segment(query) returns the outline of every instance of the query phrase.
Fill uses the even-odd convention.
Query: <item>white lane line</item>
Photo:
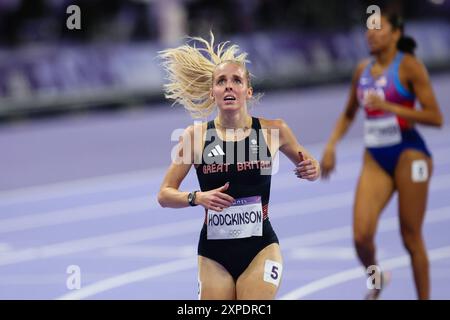
[[[280,239],[280,244],[283,250],[294,249],[303,246],[310,246],[319,245],[345,239],[352,237],[352,227],[350,225],[339,227],[308,233],[307,234],[289,237],[285,239]],[[435,208],[426,212],[425,220],[425,224],[450,220],[450,206],[445,206],[447,207]],[[398,216],[386,218],[380,220],[377,232],[386,232],[396,230],[398,230],[399,226]]]
[[[3,233],[33,229],[37,228],[97,219],[120,215],[131,214],[144,211],[161,210],[160,206],[156,202],[156,194],[152,194],[147,197],[134,197],[123,200],[112,201],[64,209],[41,213],[23,215],[15,218],[0,219],[0,234]],[[294,178],[292,172],[287,172],[280,175],[276,178],[277,182],[273,187],[273,191],[285,189],[295,185],[298,186],[299,182],[297,178]],[[357,163],[352,163],[342,167],[340,173],[344,173],[345,179],[351,179],[356,175],[354,168]],[[448,158],[450,164],[450,154]]]
[[[165,275],[182,271],[194,268],[197,264],[197,257],[193,258],[181,259],[158,265],[149,267],[126,273],[92,284],[75,291],[69,293],[58,298],[58,300],[80,300],[99,293],[136,282],[138,282]]]
[[[329,193],[325,195],[292,201],[273,204],[269,208],[270,212],[275,212],[271,217],[271,220],[275,220],[292,216],[298,216],[335,209],[351,206],[353,202],[354,191],[346,191],[348,192],[336,193]],[[432,181],[430,187],[430,191],[433,192],[450,188],[450,174],[435,177]]]
[[[147,245],[130,245],[126,246],[115,247],[109,248],[102,252],[102,256],[103,255],[110,257],[119,257],[148,258],[172,258],[170,259],[179,258],[184,258],[191,257],[196,255],[197,251],[196,247],[192,245],[177,246]]]
[[[101,249],[113,247],[126,244],[130,244],[148,240],[181,235],[195,232],[199,232],[203,222],[203,218],[199,217],[198,219],[185,221],[150,227],[137,229],[99,236],[75,240],[42,246],[23,249],[11,252],[0,255],[0,266],[8,265],[40,259],[43,259],[75,253],[89,251],[95,249]]]
[[[349,260],[353,261],[355,258],[355,249],[349,246],[345,247],[339,246],[315,246],[311,247],[304,247],[294,248],[290,250],[285,255],[285,260],[313,260],[318,261],[341,260]],[[377,250],[377,257],[382,257],[386,254],[381,250]]]
[[[114,216],[132,214],[145,211],[145,214],[150,214],[151,211],[162,209],[156,201],[156,194],[152,194],[147,197],[135,197],[123,200],[113,201],[109,201],[102,203],[70,208],[43,213],[20,216],[16,218],[0,219],[0,234],[4,233],[34,229],[42,227],[53,226],[75,222],[92,220]],[[299,182],[292,178],[290,173],[285,175],[280,179],[286,179],[286,181],[293,180],[297,183]],[[273,189],[281,189],[287,186],[282,182],[278,188]]]
[[[354,268],[348,269],[314,281],[291,291],[280,297],[280,300],[293,300],[302,298],[322,290],[359,278],[364,278],[364,274],[361,267],[356,267]],[[381,261],[380,264],[385,270],[391,270],[404,267],[410,265],[410,258],[408,254],[401,256]],[[446,246],[441,248],[433,249],[428,251],[429,261],[435,261],[450,258],[450,246]]]
[[[359,159],[358,161],[346,162],[339,163],[335,173],[334,171],[329,181],[320,181],[321,184],[325,183],[331,185],[335,185],[341,182],[355,180],[355,185],[360,173],[362,163]],[[274,194],[277,191],[289,188],[299,187],[299,181],[295,178],[289,179],[290,174],[286,174],[284,173],[272,179],[272,183]],[[433,157],[434,173],[440,167],[450,164],[450,148],[445,148],[433,151],[434,159]],[[440,179],[440,175],[433,174],[432,183],[433,185],[435,179]],[[316,184],[307,187],[311,188],[318,188],[322,187]],[[305,187],[303,184],[300,188]],[[301,183],[308,183],[303,181]]]
[[[0,242],[0,254],[3,254],[4,252],[11,251],[12,249],[11,245],[10,245],[7,243]]]
[[[31,214],[14,218],[4,219],[0,220],[0,234],[9,232],[20,231],[44,227],[97,219],[146,211],[147,212],[160,209],[159,205],[156,202],[156,194],[152,194],[147,197],[135,197],[123,200],[113,201],[108,201],[101,203],[36,214]],[[305,202],[299,209],[304,212],[308,210],[319,211],[340,207],[353,199],[354,190],[334,195],[328,195],[326,203],[322,197],[304,199]],[[340,166],[338,174],[333,179],[333,183],[355,179],[359,174],[360,161],[347,163]],[[291,172],[281,174],[274,179],[272,192],[278,191],[299,186],[299,180],[293,177]],[[271,205],[270,210],[277,213],[278,217],[301,214],[294,211],[289,212],[283,208],[291,208],[292,203],[288,202]],[[435,187],[443,181],[450,178],[448,175],[434,176],[430,187]],[[450,147],[444,151],[448,152],[449,157],[441,157],[446,164],[450,163]],[[317,205],[323,205],[322,209],[317,207]],[[319,186],[310,186],[315,188]]]
[[[0,275],[0,286],[11,286],[15,287],[14,294],[18,294],[18,286],[43,285],[47,285],[51,284],[58,285],[65,282],[66,280],[65,274],[58,274],[60,275],[52,274],[9,274],[5,275]],[[14,299],[6,289],[1,291],[2,296],[1,299]],[[20,299],[28,299],[25,297],[21,297]],[[25,288],[23,291],[25,292]],[[5,295],[8,294],[8,296]]]
[[[5,219],[0,220],[0,234],[11,232],[21,231],[65,224],[69,223],[85,221],[123,215],[127,215],[136,213],[151,214],[151,211],[161,209],[155,198],[147,197],[138,198],[85,206],[80,207],[54,211],[42,214],[22,216],[17,218]],[[327,202],[323,203],[325,197],[321,196],[301,200],[302,206],[296,210],[290,211],[294,204],[300,204],[299,200],[270,205],[270,211],[277,212],[276,218],[307,214],[341,207],[346,205],[352,201],[353,191],[331,195],[326,195]],[[189,219],[192,221],[197,219]]]
[[[129,283],[126,279],[126,275],[131,274],[139,274],[142,279],[147,279],[152,278],[153,268],[162,269],[169,263],[159,264],[149,268],[140,269],[124,274],[110,278],[104,280],[91,285],[95,290],[84,288],[78,290],[72,294],[65,295],[59,298],[72,299],[83,299],[105,291],[110,290],[110,281],[113,281],[114,285],[113,288],[133,282],[138,282],[132,278],[131,278]],[[450,206],[446,207],[438,208],[426,213],[430,216],[425,222],[426,224],[450,220]],[[394,220],[389,218],[389,222],[385,223],[382,219],[380,225],[386,225],[390,227],[381,227],[378,232],[379,233],[391,231],[397,229],[392,227],[394,224],[390,221]],[[281,239],[280,243],[282,250],[294,248],[295,242],[289,242],[290,238],[285,239]],[[188,265],[184,265],[181,270],[168,271],[163,274],[166,275],[180,271],[182,271],[196,267],[195,263]],[[340,230],[348,230],[345,234],[339,234],[339,239],[352,236],[350,226],[346,226]],[[361,277],[361,267],[352,269],[351,276],[352,274],[352,278],[357,270]],[[323,232],[314,232],[304,236],[315,239],[314,234],[317,233],[323,234]],[[320,243],[331,242],[336,239],[329,239],[329,241],[323,241],[326,239],[321,239]],[[179,260],[168,262],[176,264]],[[345,274],[343,279],[347,279],[349,275]],[[122,280],[120,282],[114,281],[118,278]],[[389,264],[387,265],[383,261],[383,266],[389,266]],[[286,243],[290,243],[290,245],[286,245]]]
[[[155,176],[162,177],[168,166],[146,170],[115,174],[96,177],[85,178],[61,182],[9,190],[0,191],[0,206],[19,203],[58,198],[83,194],[95,193],[105,191],[119,190],[125,187],[145,185],[154,179]],[[358,143],[361,139],[350,139],[339,146],[345,151],[347,146],[352,148],[352,143]],[[321,149],[324,143],[318,143],[318,144],[308,146],[311,148]]]
[[[111,191],[140,186],[144,187],[157,177],[163,176],[167,167],[154,168],[154,169],[115,174],[103,176],[66,181],[16,189],[0,191],[0,207],[21,203],[36,201],[56,199],[66,197]],[[351,146],[351,140],[344,144]],[[344,148],[343,153],[347,150]]]
[[[9,190],[0,191],[0,206],[11,205],[11,204],[53,199],[71,196],[87,194],[108,191],[120,190],[125,188],[139,186],[144,186],[150,183],[155,176],[162,177],[167,167],[159,167],[154,169],[129,172],[74,180]],[[339,154],[346,156],[363,152],[362,138],[353,138],[351,139],[346,139],[339,144]],[[433,130],[420,129],[425,134],[434,155],[434,151],[433,145],[448,141],[447,137],[450,133],[450,126],[439,131]],[[318,158],[322,152],[325,142],[320,143],[305,145]]]
[[[187,220],[180,222],[172,223],[145,228],[136,229],[98,236],[64,242],[36,247],[28,248],[4,254],[0,258],[0,266],[39,259],[98,249],[134,243],[147,240],[164,238],[172,236],[177,236],[194,232],[199,232],[201,226],[202,216],[195,219]],[[327,209],[350,206],[352,202],[349,191],[346,202],[340,202],[339,198],[334,195],[327,195],[314,198],[297,200],[282,204],[272,206],[272,211],[278,213],[272,216],[271,220],[297,215],[301,215],[318,212],[325,208]],[[440,176],[437,183],[432,184],[430,190],[434,191],[442,189],[446,189],[450,187],[450,174],[446,176]],[[337,204],[331,202],[336,200]],[[342,234],[342,229],[338,235]]]
[[[74,180],[22,188],[11,190],[0,191],[0,206],[4,206],[13,204],[53,199],[101,192],[119,190],[131,187],[148,185],[153,180],[155,176],[163,176],[165,168],[157,168],[148,170],[135,171],[124,173],[88,178]]]
[[[115,216],[124,215],[151,210],[160,207],[156,202],[156,198],[146,197],[128,199],[116,201],[109,201],[105,203],[89,205],[53,211],[42,214],[36,214],[21,216],[17,218],[5,219],[0,220],[0,234],[5,233],[33,229],[70,223],[97,219]]]

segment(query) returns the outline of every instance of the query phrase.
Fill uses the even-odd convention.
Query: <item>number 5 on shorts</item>
[[[271,260],[266,260],[265,262],[264,275],[264,281],[267,282],[271,283],[278,287],[280,280],[282,272],[282,264],[278,262]]]
[[[412,181],[415,182],[424,182],[428,180],[428,168],[427,164],[425,160],[415,160],[412,162],[411,173]]]

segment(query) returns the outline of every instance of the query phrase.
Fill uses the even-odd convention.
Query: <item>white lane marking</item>
[[[324,196],[319,196],[305,199],[297,200],[269,205],[269,212],[275,212],[270,218],[271,220],[293,216],[310,214],[323,211],[344,207],[349,205],[352,203],[354,192],[351,191],[334,194],[328,194]]]
[[[0,255],[4,253],[5,252],[10,251],[12,250],[12,246],[7,243],[0,242]]]
[[[133,283],[142,281],[161,276],[194,268],[197,264],[197,257],[185,259],[177,260],[141,269],[126,273],[83,287],[82,288],[59,297],[58,300],[77,300],[92,296],[102,292]]]
[[[156,201],[156,195],[152,195],[147,197],[134,198],[83,206],[53,211],[45,213],[20,216],[16,218],[4,219],[0,219],[0,234],[10,232],[21,231],[82,221],[92,220],[114,216],[132,214],[145,211],[145,214],[150,214],[150,211],[161,209],[159,205]],[[307,214],[309,209],[312,212],[335,208],[344,205],[352,199],[353,191],[349,192],[332,195],[327,195],[328,202],[324,205],[322,196],[302,200],[302,206],[300,211],[296,211],[288,212],[294,202],[298,204],[299,200],[272,205],[269,210],[276,210],[278,217]],[[282,183],[280,189],[287,186]],[[289,173],[288,179],[291,178]],[[295,183],[299,182],[294,179]]]
[[[108,191],[119,190],[129,187],[140,186],[144,186],[150,183],[155,175],[161,177],[164,173],[167,167],[160,167],[148,170],[144,170],[79,179],[47,184],[9,190],[0,191],[0,206],[43,200],[47,200],[64,197]],[[438,132],[434,130],[421,129],[425,134],[434,155],[435,151],[432,146],[449,140],[447,138],[450,133],[450,128],[445,127]],[[342,141],[339,147],[339,154],[346,155],[360,153],[363,151],[362,138],[353,138]],[[313,154],[318,156],[322,153],[325,142],[306,145],[307,149]]]
[[[280,300],[293,300],[303,298],[317,292],[343,283],[349,281],[360,278],[364,278],[364,273],[361,267],[356,267],[342,271],[312,282],[291,291],[280,297]],[[391,270],[404,267],[410,265],[410,259],[409,255],[405,255],[381,261],[380,264],[386,270]],[[428,251],[429,261],[435,261],[450,258],[450,246],[446,246],[441,248],[433,249]]]
[[[131,245],[127,246],[114,247],[109,248],[101,253],[109,257],[116,257],[151,258],[182,258],[191,257],[197,254],[196,248],[192,245],[176,246],[148,245]]]
[[[125,275],[130,274],[130,272],[122,275],[112,277],[91,285],[94,286],[95,290],[84,290],[87,288],[82,288],[71,295],[70,294],[59,298],[74,299],[83,299],[105,291],[110,290],[109,281],[112,279],[121,278],[120,285],[125,285],[132,282],[137,282],[133,279],[128,282]],[[446,220],[450,220],[450,206],[446,207],[435,209],[427,213],[427,215],[438,215],[435,217],[426,219],[425,223],[427,224]],[[143,279],[147,279],[152,276],[152,269],[146,268],[136,270],[131,273],[139,273]],[[289,245],[284,244],[290,240],[290,238],[280,240],[283,250],[290,247],[291,249],[294,245],[294,242]],[[378,233],[386,232],[394,230],[392,227],[379,228]],[[350,225],[340,229],[347,229],[348,231],[345,235],[347,237],[351,237]],[[351,275],[353,278],[357,269],[361,274],[361,267],[352,269]],[[196,267],[196,263],[189,266],[184,266],[187,268],[182,268],[183,271],[192,268]],[[165,275],[178,272],[180,270],[175,270],[163,273]],[[164,264],[160,264],[149,268],[163,268]],[[386,224],[382,219],[381,224],[392,226],[392,222]],[[348,275],[344,273],[343,279],[347,279]],[[313,235],[317,232],[313,232],[309,238],[314,238]],[[344,235],[340,233],[340,239],[342,239]],[[178,260],[171,262],[168,262],[176,264]],[[329,239],[328,243],[331,242],[335,239]],[[321,243],[328,242],[322,239]],[[116,284],[114,288],[118,287],[120,284]],[[383,267],[387,264],[383,263]]]
[[[148,211],[160,209],[159,205],[156,202],[156,194],[152,194],[147,197],[138,197],[83,206],[37,214],[33,214],[0,220],[0,234],[10,232],[27,230],[37,228],[97,219],[120,215],[132,214],[138,212]],[[308,213],[307,211],[315,212],[340,207],[346,204],[353,199],[354,191],[349,191],[338,194],[331,194],[327,195],[327,201],[323,201],[323,196],[312,198],[305,198],[299,208],[303,213]],[[361,165],[358,161],[350,163],[346,163],[340,167],[339,174],[333,180],[334,182],[355,179],[359,173],[355,168]],[[298,186],[299,180],[292,177],[292,173],[284,173],[276,179],[272,192]],[[278,217],[303,214],[298,212],[284,209],[292,207],[292,202],[286,202],[275,204],[270,206],[270,210],[276,212]],[[442,175],[431,179],[431,188],[436,187],[443,183],[445,184],[450,175]],[[448,157],[443,157],[446,163],[450,163],[450,156]]]
[[[294,248],[290,250],[285,254],[286,258],[296,260],[315,260],[319,261],[332,260],[355,260],[355,251],[354,247],[327,246],[315,246],[313,247],[306,247]],[[385,256],[384,250],[377,250],[377,255],[380,259]]]
[[[313,246],[345,239],[352,237],[352,226],[343,226],[315,232],[309,233],[303,235],[293,236],[282,240],[282,248],[285,249],[297,248],[300,246]],[[448,220],[450,219],[450,206],[438,208],[427,211],[425,217],[425,223],[433,223]],[[389,218],[381,219],[378,228],[378,232],[385,232],[399,229],[398,216]]]
[[[21,231],[43,227],[52,226],[76,222],[91,220],[140,212],[147,211],[152,209],[159,208],[155,198],[144,197],[135,198],[83,206],[53,211],[42,214],[36,214],[21,216],[17,218],[5,219],[0,220],[0,234],[10,232]]]
[[[150,183],[155,175],[162,176],[166,168],[157,168],[148,170],[135,171],[124,173],[73,180],[48,184],[9,190],[0,191],[0,206],[4,206],[19,203],[46,200],[65,197],[101,192],[119,190],[140,185],[144,186]]]
[[[0,256],[0,266],[27,261],[63,255],[78,252],[83,252],[95,249],[105,248],[148,240],[180,235],[198,231],[201,226],[201,222],[202,218],[185,221],[126,231],[70,241],[30,248],[23,249]],[[271,209],[280,214],[272,216],[272,220],[289,216],[306,214],[320,211],[324,208],[323,204],[327,203],[326,209],[339,207],[338,205],[333,206],[332,201],[341,201],[334,195],[328,195],[306,200],[300,200],[289,202],[289,205],[283,204],[278,208],[276,204]],[[431,191],[435,191],[441,189],[447,189],[450,185],[450,175],[438,177],[442,181],[430,186]],[[351,200],[348,196],[347,202],[340,203],[340,207],[344,207],[351,205]],[[343,232],[347,231],[338,228],[337,236],[341,237]],[[289,243],[283,245],[289,247]],[[309,210],[301,209],[303,207]],[[336,230],[330,231],[336,233]],[[317,200],[321,197],[321,201]],[[304,237],[304,235],[297,237]]]
[[[147,240],[175,236],[199,231],[203,222],[202,218],[198,219],[172,223],[163,225],[137,229],[99,236],[69,241],[24,249],[6,253],[0,256],[0,266],[53,257],[75,253],[89,251],[95,249],[102,249],[127,244],[135,243]]]
[[[15,286],[22,285],[26,286],[33,285],[47,285],[52,284],[59,285],[66,281],[65,274],[58,274],[24,274],[8,274],[0,276],[0,286]],[[14,297],[9,296],[5,296],[6,289],[1,292],[3,295],[2,299],[14,299]],[[17,295],[19,291],[16,286],[14,294]],[[17,299],[23,299],[22,297]]]

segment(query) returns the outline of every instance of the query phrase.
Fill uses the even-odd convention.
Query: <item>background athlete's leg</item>
[[[282,275],[282,258],[280,248],[277,242],[269,245],[259,252],[239,278],[236,284],[236,289],[237,299],[261,299],[263,300],[274,299],[279,287],[280,282]]]
[[[200,299],[205,300],[219,299],[226,300],[234,300],[236,297],[236,286],[233,277],[229,273],[222,265],[215,261],[199,255],[198,259],[199,273],[199,289]]]
[[[414,150],[406,150],[401,155],[396,169],[395,178],[396,183],[399,194],[399,209],[401,232],[404,244],[411,257],[417,293],[420,299],[429,299],[429,268],[428,259],[422,233],[422,225],[426,209],[428,190],[432,169],[432,163],[431,159],[421,152]]]
[[[366,269],[372,265],[376,265],[375,248],[374,238],[379,217],[383,209],[390,199],[394,191],[394,183],[393,178],[388,175],[375,161],[369,153],[365,151],[362,171],[359,180],[355,196],[353,228],[354,242],[358,257]]]

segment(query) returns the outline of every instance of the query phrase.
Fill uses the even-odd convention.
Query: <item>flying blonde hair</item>
[[[191,40],[199,42],[203,47],[190,46],[186,44],[176,48],[167,49],[159,52],[159,57],[163,60],[162,64],[167,73],[168,83],[164,85],[165,97],[168,99],[174,100],[174,104],[179,103],[189,112],[193,118],[205,118],[213,112],[215,103],[210,94],[213,81],[213,73],[216,67],[225,62],[234,62],[242,65],[246,71],[248,83],[250,87],[250,75],[245,65],[248,61],[246,52],[238,53],[239,49],[238,45],[231,45],[229,41],[218,44],[215,52],[214,48],[214,34],[210,32],[211,38],[209,42],[202,38],[198,37],[192,37]]]

